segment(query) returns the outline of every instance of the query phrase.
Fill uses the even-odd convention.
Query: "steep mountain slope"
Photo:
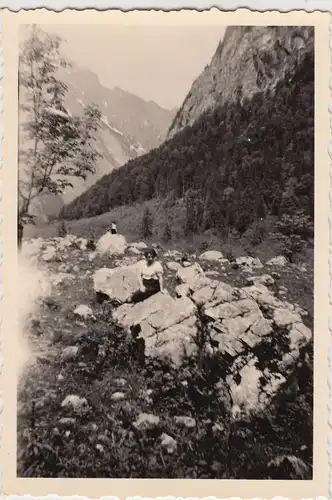
[[[100,82],[97,76],[88,69],[74,68],[63,71],[62,79],[68,85],[68,106],[72,113],[78,113],[82,103],[86,105],[91,103],[95,103],[99,106],[107,121],[115,132],[120,131],[127,139],[133,143],[132,151],[136,149],[141,153],[146,152],[160,144],[165,137],[168,128],[173,117],[174,111],[167,110],[162,108],[152,101],[148,102],[132,94],[117,87],[111,88],[105,88]]]
[[[165,219],[172,226],[172,218],[181,205],[184,216],[183,231],[200,233],[214,227],[227,236],[229,229],[244,235],[255,223],[260,237],[259,221],[272,217],[274,226],[266,229],[267,233],[285,231],[287,237],[297,234],[301,241],[312,236],[314,205],[314,56],[313,41],[310,37],[305,50],[292,66],[268,88],[249,97],[240,97],[209,109],[201,114],[191,126],[187,126],[156,149],[145,155],[130,161],[124,166],[101,179],[72,203],[64,208],[63,215],[70,220],[102,214],[117,206],[142,202],[153,199],[164,199]]]
[[[169,130],[168,138],[172,137],[186,126],[194,123],[202,113],[228,102],[233,102],[238,99],[251,98],[255,93],[264,92],[275,89],[277,82],[283,79],[288,71],[293,73],[297,65],[305,53],[313,49],[314,41],[314,29],[310,27],[289,27],[285,26],[269,27],[237,27],[231,26],[226,29],[224,38],[220,43],[210,63],[194,82],[181,108],[178,112]]]
[[[74,189],[68,189],[64,195],[64,201],[67,203],[84,191],[103,175],[122,165],[127,161],[141,155],[158,146],[165,137],[168,128],[174,115],[174,111],[165,110],[152,101],[148,102],[130,93],[118,88],[109,89],[102,86],[97,76],[89,69],[74,68],[62,71],[61,77],[68,87],[66,102],[69,112],[76,115],[80,115],[86,106],[93,103],[99,106],[102,113],[102,126],[99,131],[96,147],[101,156],[96,165],[96,173],[85,181],[74,179]]]

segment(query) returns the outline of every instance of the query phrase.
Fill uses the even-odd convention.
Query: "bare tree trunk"
[[[21,221],[20,222],[20,218],[18,215],[18,222],[17,235],[17,239],[18,251],[20,251],[21,250],[23,237],[24,227]]]

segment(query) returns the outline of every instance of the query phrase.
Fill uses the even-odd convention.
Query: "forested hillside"
[[[310,237],[314,206],[314,57],[312,51],[306,54],[295,70],[278,83],[275,92],[258,93],[250,100],[241,100],[241,94],[235,103],[228,103],[202,115],[193,126],[189,126],[158,148],[143,156],[129,162],[118,170],[105,176],[63,210],[63,216],[68,219],[77,219],[101,214],[117,206],[157,198],[169,198],[171,207],[172,201],[184,197],[187,214],[186,231],[200,232],[213,227],[223,231],[233,228],[242,234],[256,221],[272,214],[283,223],[297,225],[302,237]]]

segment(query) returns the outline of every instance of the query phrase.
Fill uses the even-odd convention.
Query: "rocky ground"
[[[159,294],[136,306],[124,303],[137,286],[135,263],[142,258],[145,242],[127,245],[125,238],[105,235],[99,242],[96,250],[87,248],[87,240],[73,236],[25,242],[22,253],[43,272],[49,286],[40,292],[37,307],[26,319],[26,334],[35,357],[24,369],[18,389],[18,475],[27,477],[100,477],[191,478],[311,479],[312,470],[312,361],[313,271],[309,266],[289,264],[280,256],[266,263],[249,256],[228,260],[218,251],[208,251],[200,255],[183,256],[177,249],[165,252],[157,248],[158,258],[164,266],[167,295]]]

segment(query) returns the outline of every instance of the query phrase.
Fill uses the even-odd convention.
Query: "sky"
[[[41,25],[41,29],[58,35],[65,41],[62,47],[63,54],[79,66],[86,67],[97,74],[102,85],[110,88],[117,86],[134,94],[146,100],[152,100],[164,108],[180,107],[191,86],[193,81],[210,61],[225,30],[224,26],[158,26],[98,25],[73,25],[60,24],[56,25]]]

